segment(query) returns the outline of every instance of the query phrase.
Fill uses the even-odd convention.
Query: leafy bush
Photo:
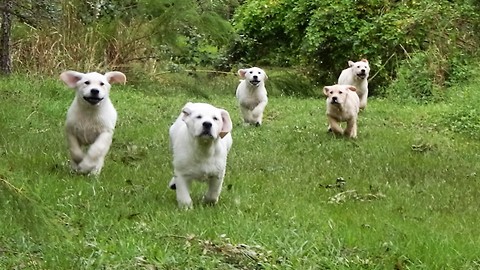
[[[390,86],[387,91],[390,97],[398,98],[401,100],[405,100],[412,99],[418,102],[427,102],[433,100],[438,100],[442,98],[442,87],[444,83],[443,79],[447,61],[435,52],[429,51],[420,51],[409,56],[409,58],[402,61],[397,71],[397,78]]]
[[[258,62],[259,58],[270,60],[270,64],[299,64],[307,67],[308,76],[323,84],[328,84],[334,82],[348,60],[369,59],[373,73],[377,73],[371,81],[371,92],[375,93],[376,87],[388,85],[396,78],[397,69],[410,54],[420,51],[436,49],[440,59],[450,62],[453,55],[459,62],[475,53],[478,42],[476,32],[479,28],[478,7],[467,1],[455,2],[444,0],[434,2],[429,0],[409,1],[361,0],[357,1],[309,0],[281,0],[277,1],[263,0],[249,0],[237,9],[233,22],[237,32],[249,40],[255,40],[245,46],[238,45],[236,49],[243,52],[247,62]],[[442,76],[432,83],[443,88],[448,72],[434,74]]]

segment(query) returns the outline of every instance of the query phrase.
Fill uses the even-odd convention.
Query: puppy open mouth
[[[358,77],[361,79],[365,79],[366,77],[366,73],[361,73],[357,74],[357,78]]]
[[[98,104],[99,102],[103,100],[103,98],[97,97],[83,97],[84,99],[85,100],[91,104],[94,105]]]
[[[256,86],[262,81],[256,80],[252,80],[250,81],[249,82],[249,83],[255,86]]]

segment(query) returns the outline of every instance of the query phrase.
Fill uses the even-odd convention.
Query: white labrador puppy
[[[66,121],[66,132],[71,160],[70,162],[72,170],[79,173],[98,175],[103,167],[105,157],[108,152],[110,147],[117,118],[117,113],[109,98],[110,83],[126,83],[126,77],[123,73],[116,71],[108,72],[103,75],[95,72],[89,73],[82,73],[74,71],[66,71],[60,74],[60,78],[67,86],[76,90],[76,95],[68,111]],[[86,152],[82,149],[89,146]]]
[[[208,190],[204,196],[204,202],[214,204],[218,201],[221,191],[226,169],[227,156],[232,144],[232,137],[230,133],[232,129],[232,123],[229,114],[226,110],[218,108],[206,103],[194,103],[188,102],[183,108],[181,113],[169,130],[170,139],[173,155],[174,175],[169,184],[170,188],[176,190],[176,196],[178,204],[181,208],[192,208],[192,202],[189,190],[192,180],[198,180],[208,183]]]
[[[368,78],[370,70],[369,64],[367,59],[363,59],[357,62],[348,61],[349,68],[343,70],[340,75],[338,79],[338,84],[343,85],[350,85],[355,86],[358,95],[360,99],[360,108],[366,108],[367,104],[368,90]]]
[[[259,126],[262,124],[263,114],[268,101],[266,88],[265,87],[265,80],[268,78],[264,70],[256,67],[245,69],[239,69],[238,73],[241,78],[240,83],[237,88],[236,94],[244,121],[247,124],[252,124]]]
[[[342,134],[351,138],[357,138],[357,119],[359,111],[359,106],[360,102],[354,86],[348,85],[333,85],[333,86],[324,86],[324,93],[327,97],[326,104],[327,111],[326,109],[329,125],[329,132],[330,130],[337,134]],[[341,127],[340,122],[348,122],[344,131]]]

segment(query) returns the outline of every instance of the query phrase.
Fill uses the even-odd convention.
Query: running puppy
[[[355,86],[358,95],[360,99],[360,108],[364,109],[367,105],[368,89],[368,78],[370,70],[369,64],[367,59],[363,59],[357,62],[348,61],[349,68],[343,70],[340,75],[338,79],[338,84],[343,85],[350,85]]]
[[[60,79],[69,87],[75,89],[76,95],[68,111],[66,121],[66,132],[70,155],[70,162],[72,170],[79,173],[98,175],[101,171],[104,164],[104,159],[109,150],[111,144],[117,117],[117,113],[109,98],[109,94],[111,83],[126,83],[126,77],[123,73],[116,71],[108,72],[103,75],[95,72],[89,73],[82,73],[75,71],[66,71],[60,74]],[[87,147],[86,152],[82,149]]]
[[[325,86],[323,92],[327,96],[326,105],[326,112],[329,124],[329,132],[330,130],[337,134],[342,134],[351,138],[357,138],[357,120],[359,109],[359,98],[356,93],[356,87],[349,85],[334,85],[332,86]],[[341,127],[340,122],[348,122],[344,131]]]
[[[194,103],[188,102],[183,108],[181,113],[169,130],[170,139],[173,155],[174,175],[169,184],[170,188],[176,190],[176,196],[179,207],[184,208],[192,208],[192,201],[189,190],[190,185],[193,180],[205,181],[208,185],[208,189],[203,198],[205,202],[214,204],[218,201],[221,191],[226,169],[227,156],[232,144],[232,135],[231,137],[232,123],[229,114],[226,110],[218,108],[206,103]]]
[[[236,91],[236,94],[244,121],[247,124],[253,124],[259,127],[262,123],[263,113],[268,101],[266,88],[265,87],[265,80],[268,78],[264,70],[257,67],[253,67],[248,69],[239,69],[238,73],[241,79]]]

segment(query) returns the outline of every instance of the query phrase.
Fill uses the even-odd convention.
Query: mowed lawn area
[[[0,82],[0,256],[0,269],[480,269],[480,228],[479,224],[480,182],[480,137],[476,132],[480,127],[478,81],[451,89],[445,101],[429,104],[420,104],[372,97],[366,111],[360,112],[357,140],[336,137],[326,132],[325,99],[319,87],[317,98],[288,97],[272,91],[265,113],[264,125],[260,127],[244,126],[234,96],[237,78],[228,76],[212,80],[187,78],[185,82],[137,83],[133,81],[124,86],[112,85],[111,97],[119,115],[113,142],[100,177],[92,177],[72,174],[69,169],[64,127],[65,114],[75,94],[55,78],[13,76]],[[167,130],[187,101],[209,103],[228,110],[234,123],[232,149],[229,156],[223,191],[217,206],[203,205],[200,200],[207,185],[196,182],[192,186],[193,210],[178,210],[174,191],[166,188],[173,171]]]

